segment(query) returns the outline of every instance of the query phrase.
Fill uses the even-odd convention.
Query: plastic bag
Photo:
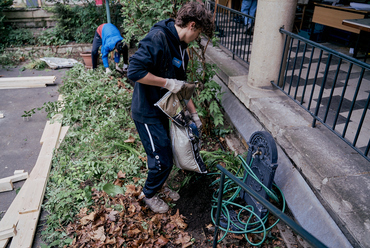
[[[170,129],[170,133],[174,160],[176,166],[181,169],[201,173],[207,173],[206,166],[203,161],[200,155],[199,138],[195,135],[196,131],[191,128],[192,125],[187,125],[184,121],[182,125],[180,120],[176,120],[171,123]],[[175,119],[179,118],[183,113],[180,113]]]
[[[43,57],[45,58],[40,58],[41,61],[45,61],[47,64],[51,69],[68,68],[72,67],[76,64],[78,63],[82,64],[81,63],[74,59],[59,58],[53,57]]]

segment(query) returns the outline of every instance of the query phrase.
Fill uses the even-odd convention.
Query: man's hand
[[[106,74],[110,74],[111,72],[112,71],[108,68],[106,68]]]
[[[181,90],[184,85],[184,81],[182,81],[174,79],[166,79],[166,83],[164,87],[165,88],[172,92],[173,93],[177,93]]]
[[[200,132],[202,128],[202,123],[197,113],[197,112],[191,114],[193,120],[197,127],[199,131]]]

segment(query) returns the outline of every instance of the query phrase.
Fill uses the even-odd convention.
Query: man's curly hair
[[[206,34],[208,37],[212,37],[214,29],[213,18],[213,17],[212,13],[205,8],[204,4],[197,2],[188,2],[181,7],[177,14],[177,16],[175,22],[176,25],[182,28],[186,27],[188,23],[194,21],[195,23],[195,28],[202,28],[202,32]]]

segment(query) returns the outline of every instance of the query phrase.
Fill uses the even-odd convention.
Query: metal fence
[[[216,34],[219,38],[219,42],[222,46],[231,51],[233,55],[233,60],[236,56],[249,64],[253,36],[254,22],[255,18],[249,15],[247,15],[233,9],[218,4],[215,10],[215,3],[207,0],[206,4],[207,8],[214,13],[215,17]],[[248,18],[252,20],[250,26],[244,24]]]
[[[279,31],[285,35],[285,47],[282,57],[278,83],[271,82],[312,115],[313,119],[312,126],[315,127],[317,120],[328,128],[370,162],[369,148],[370,144],[370,65],[339,52],[282,29]]]

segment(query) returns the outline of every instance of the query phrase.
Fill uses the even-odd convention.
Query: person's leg
[[[128,65],[128,46],[125,44],[123,52],[123,58],[124,64]]]
[[[257,0],[252,0],[249,12],[250,16],[251,16],[255,17],[257,6]],[[248,22],[249,23],[255,22],[252,20],[254,19],[247,18],[249,19]]]
[[[93,69],[97,68],[97,64],[99,55],[98,50],[99,52],[99,48],[102,44],[102,40],[98,33],[96,31],[95,34],[93,41],[92,50],[91,54],[92,60]]]
[[[250,15],[250,10],[252,2],[252,0],[244,0],[242,1],[241,12],[245,14]],[[245,17],[245,19],[244,24],[247,25],[248,21],[249,18]]]
[[[170,139],[168,133],[168,120],[162,124],[148,124],[142,123],[135,121],[136,127],[145,150],[147,154],[148,172],[148,176],[144,187],[143,192],[146,198],[151,198],[160,190],[167,179],[172,169],[173,163],[173,158],[171,144]]]

